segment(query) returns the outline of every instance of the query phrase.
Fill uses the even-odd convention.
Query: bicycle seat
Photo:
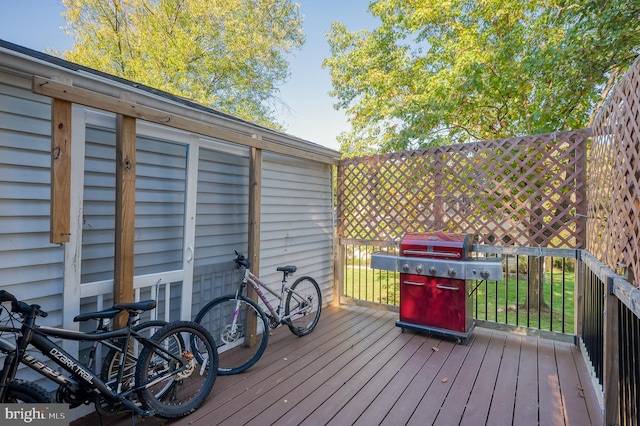
[[[279,266],[281,267],[277,267],[277,271],[288,273],[294,273],[297,269],[297,267],[295,266]]]
[[[146,301],[123,303],[117,303],[113,305],[113,309],[119,310],[121,311],[125,310],[132,311],[147,311],[152,309],[156,307],[156,300],[147,300]]]
[[[74,322],[78,322],[85,321],[91,319],[102,319],[113,318],[122,311],[115,309],[111,308],[100,311],[87,313],[77,315],[73,319]]]

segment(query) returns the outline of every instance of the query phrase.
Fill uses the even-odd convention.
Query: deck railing
[[[640,318],[637,313],[633,312],[625,303],[620,300],[618,301],[619,317],[619,352],[620,356],[619,361],[619,389],[618,400],[620,421],[618,425],[628,425],[637,424],[640,414],[640,386],[638,382],[638,377],[640,377]]]
[[[603,268],[593,257],[583,256],[584,260],[579,263],[580,283],[582,291],[582,301],[580,309],[581,319],[580,342],[583,347],[583,351],[587,356],[593,368],[594,374],[599,386],[603,385],[604,359],[604,320],[606,284],[612,273],[607,268]]]
[[[582,252],[580,264],[580,280],[583,290],[582,318],[581,322],[580,341],[587,359],[593,367],[595,377],[602,390],[606,424],[625,426],[637,425],[640,414],[640,357],[640,289],[634,287],[620,275],[616,274],[587,252]]]

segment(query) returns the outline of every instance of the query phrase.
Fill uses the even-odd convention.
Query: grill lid
[[[400,244],[400,256],[410,257],[433,258],[456,260],[467,260],[472,242],[472,235],[468,234],[463,234],[439,232],[433,232],[429,233],[409,233],[405,235]]]
[[[502,258],[492,258],[476,259],[469,256],[472,249],[472,235],[438,232],[430,233],[407,233],[400,243],[400,256],[384,252],[372,253],[371,268],[399,272],[407,274],[424,275],[443,278],[474,280],[502,280]]]

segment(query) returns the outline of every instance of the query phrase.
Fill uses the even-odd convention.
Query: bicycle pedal
[[[146,410],[136,413],[136,417],[141,419],[151,417],[155,415],[155,414],[154,410]]]

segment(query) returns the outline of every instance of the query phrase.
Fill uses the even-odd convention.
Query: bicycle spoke
[[[241,298],[234,327],[234,313],[238,304],[235,296],[230,295],[218,298],[208,303],[196,316],[195,321],[205,327],[217,339],[219,358],[219,375],[235,374],[246,370],[258,361],[267,346],[269,333],[269,326],[266,318],[258,306],[252,301],[246,298]]]
[[[322,305],[322,300],[320,290],[318,285],[314,279],[309,277],[301,277],[294,282],[288,292],[285,307],[285,314],[286,322],[291,331],[298,336],[302,336],[310,333],[316,326],[320,316]]]
[[[202,404],[212,389],[217,371],[217,354],[215,341],[204,328],[193,322],[182,321],[168,325],[156,333],[152,339],[158,346],[147,345],[140,355],[136,371],[136,383],[144,388],[138,393],[144,408],[153,410],[156,416],[164,418],[177,418],[189,414]],[[178,342],[185,342],[186,346]]]

